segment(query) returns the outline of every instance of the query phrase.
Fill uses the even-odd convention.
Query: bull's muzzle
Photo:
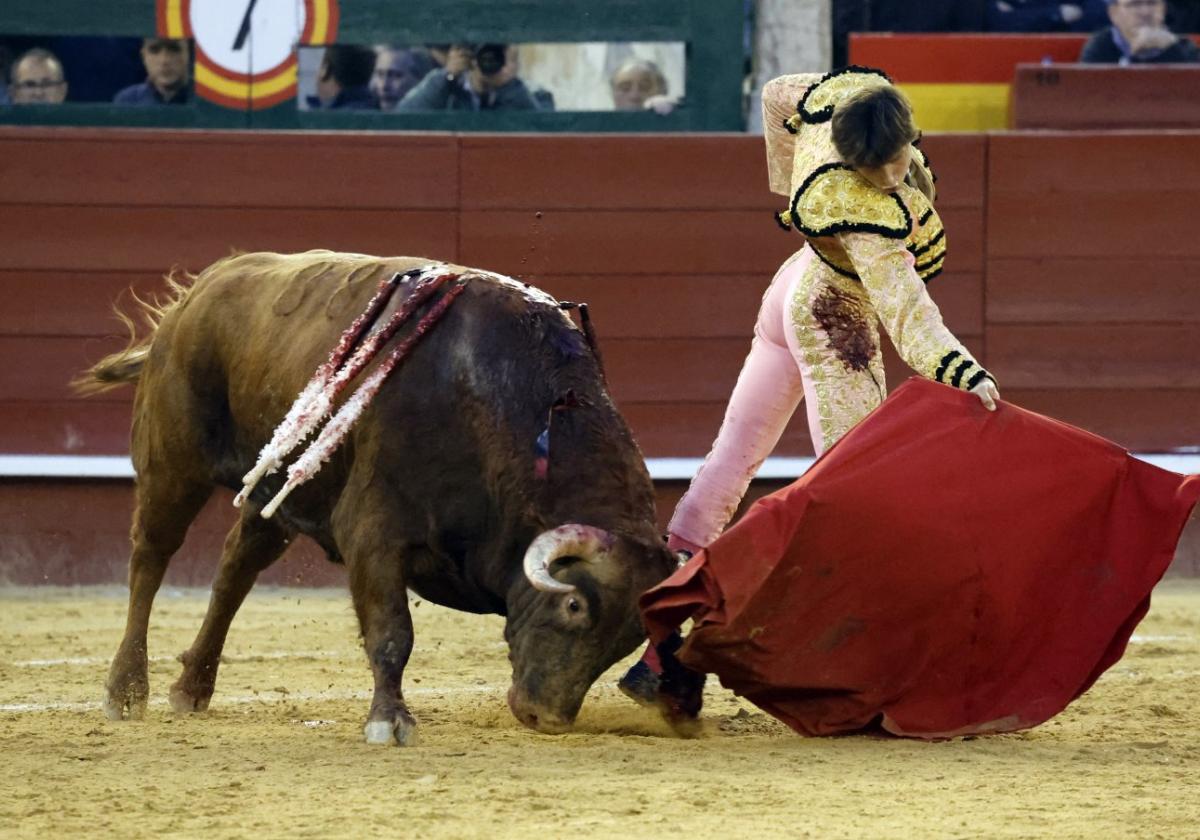
[[[568,717],[541,705],[532,702],[514,685],[508,691],[508,704],[514,716],[525,726],[545,734],[561,734],[569,731],[573,728],[574,716]]]

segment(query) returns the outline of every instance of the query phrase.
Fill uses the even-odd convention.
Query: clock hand
[[[232,48],[234,52],[242,49],[249,34],[251,23],[251,14],[258,0],[250,0]]]

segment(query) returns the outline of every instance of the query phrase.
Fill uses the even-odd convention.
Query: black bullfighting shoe
[[[684,642],[678,633],[674,633],[656,647],[662,667],[658,680],[656,704],[666,721],[682,734],[689,734],[700,726],[698,719],[702,706],[706,675],[702,672],[695,671],[683,665],[675,655]]]
[[[639,659],[622,677],[618,683],[618,688],[628,697],[638,704],[645,706],[653,706],[657,704],[660,679],[644,659]]]
[[[617,685],[620,690],[640,705],[657,708],[666,721],[681,734],[688,734],[699,726],[698,718],[702,705],[705,674],[691,670],[679,662],[675,654],[683,644],[682,636],[677,631],[646,654],[626,672]],[[658,664],[662,672],[657,672],[651,663]]]

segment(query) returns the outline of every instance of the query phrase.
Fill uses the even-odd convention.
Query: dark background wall
[[[130,392],[119,391],[83,402],[66,388],[74,373],[125,342],[109,308],[126,287],[151,293],[171,266],[196,271],[233,249],[294,251],[317,247],[381,254],[425,255],[517,275],[565,299],[590,302],[614,394],[648,456],[702,456],[707,451],[745,352],[759,299],[777,266],[802,240],[779,230],[768,215],[785,203],[766,191],[761,139],[740,135],[647,136],[256,133],[107,129],[0,129],[0,453],[123,454],[127,449]],[[950,241],[949,270],[930,287],[950,326],[997,375],[1005,398],[1082,426],[1139,451],[1160,451],[1200,445],[1200,237],[1194,236],[1194,196],[1200,193],[1200,132],[1044,133],[930,135],[924,143],[940,178],[940,206]],[[66,582],[118,580],[124,575],[129,483],[0,479],[0,580]],[[222,509],[198,525],[173,580],[206,582],[226,516]],[[778,455],[811,454],[802,411],[783,438]],[[888,368],[893,384],[908,373],[892,353]],[[317,583],[330,573],[316,562],[301,578]],[[663,484],[663,515],[682,487]],[[270,572],[285,581],[302,565],[289,562]]]

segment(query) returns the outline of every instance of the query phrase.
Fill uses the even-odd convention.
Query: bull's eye
[[[579,613],[582,608],[578,598],[572,597],[567,600],[567,608],[572,613]]]

